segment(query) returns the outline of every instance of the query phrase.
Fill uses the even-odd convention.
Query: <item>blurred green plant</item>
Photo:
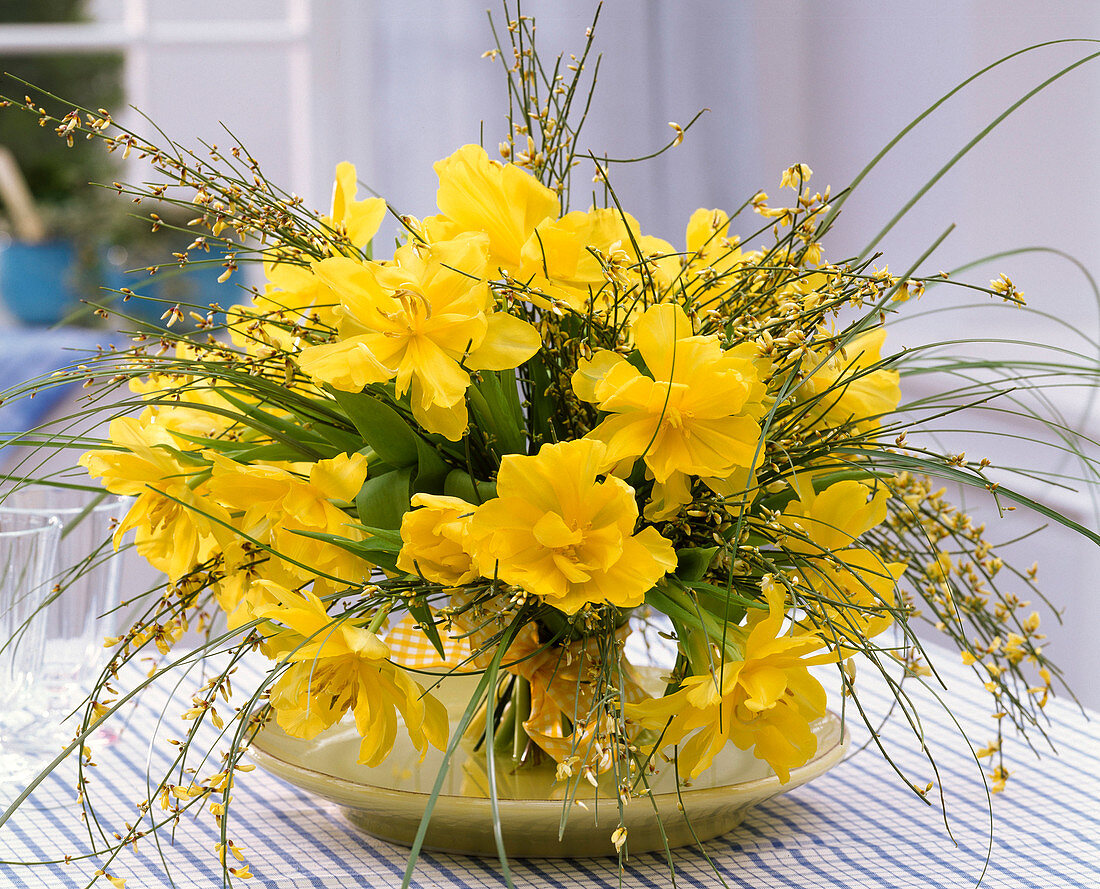
[[[47,240],[69,243],[74,260],[64,275],[63,285],[72,295],[95,300],[104,277],[103,255],[109,244],[127,241],[126,210],[107,192],[87,187],[90,182],[109,183],[119,176],[116,160],[99,152],[72,152],[50,127],[42,127],[35,118],[18,116],[7,120],[0,134],[0,144],[10,150],[28,186],[42,220]],[[69,97],[89,108],[117,108],[123,101],[122,75],[124,59],[120,52],[69,52],[0,54],[0,71],[39,85],[51,93]],[[86,0],[0,0],[0,24],[74,23],[88,21]],[[75,303],[64,321],[71,323],[95,323],[91,308]],[[49,109],[62,115],[70,109],[59,105]]]
[[[42,127],[30,117],[15,116],[5,121],[0,141],[12,151],[36,200],[42,204],[87,203],[96,199],[95,191],[85,188],[89,182],[111,181],[116,178],[114,158],[98,152],[71,152],[49,127]],[[120,53],[0,54],[0,69],[91,108],[117,108],[123,101],[122,75],[123,57]],[[66,23],[87,21],[86,0],[0,0],[0,25],[14,23]],[[61,226],[61,219],[50,219]]]

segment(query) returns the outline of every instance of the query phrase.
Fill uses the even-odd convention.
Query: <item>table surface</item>
[[[982,886],[998,889],[1100,887],[1100,720],[1062,699],[1052,699],[1046,708],[1056,752],[1037,758],[1020,739],[1005,740],[1012,774],[1005,792],[992,798],[993,828],[982,774],[952,719],[929,692],[912,683],[911,696],[920,703],[925,732],[945,788],[949,837],[939,804],[925,805],[904,787],[856,719],[850,721],[854,744],[849,759],[812,783],[757,807],[739,828],[722,839],[674,852],[677,885],[692,887],[876,887],[934,889],[975,886],[992,849]],[[243,848],[254,878],[232,884],[289,889],[299,887],[400,886],[408,851],[357,833],[335,808],[257,769],[240,776],[235,787],[231,836]],[[0,886],[48,887],[84,885],[97,865],[86,860],[64,864],[22,864],[89,852],[89,831],[78,818],[72,770],[64,767],[46,779],[0,832]],[[117,742],[96,747],[92,792],[102,826],[133,822],[148,773],[159,776],[171,749],[164,739],[183,733],[178,719],[195,684],[190,678],[180,685],[175,702],[164,708],[170,689],[142,697]],[[135,887],[222,885],[214,819],[207,814],[183,819],[173,838],[145,839],[110,863],[108,872]],[[663,887],[671,884],[664,855],[632,855],[620,876],[616,859],[512,860],[516,887]],[[945,650],[929,649],[948,688],[940,693],[977,748],[993,738],[988,703],[971,671]],[[498,861],[424,852],[416,869],[415,887],[496,887],[505,885]],[[909,775],[927,782],[934,778],[905,721],[894,717],[879,734],[894,759]],[[861,699],[871,713],[886,714],[888,699],[867,677],[860,677]],[[238,688],[248,685],[244,670],[234,681]]]
[[[119,334],[108,331],[66,327],[52,329],[32,327],[11,327],[0,324],[0,341],[3,345],[0,355],[0,392],[32,379],[43,378],[62,368],[87,360],[98,348],[123,339]],[[15,434],[30,430],[48,418],[53,410],[65,400],[81,392],[78,383],[40,390],[34,398],[5,399],[0,411],[0,433]]]

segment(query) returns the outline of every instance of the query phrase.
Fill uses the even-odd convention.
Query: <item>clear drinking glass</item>
[[[43,701],[51,716],[63,716],[86,695],[105,660],[104,637],[115,633],[119,624],[113,613],[119,604],[120,559],[113,549],[113,532],[129,508],[129,500],[103,492],[59,488],[46,485],[29,485],[8,493],[0,503],[0,522],[6,517],[31,516],[57,519],[61,527],[56,563],[42,628],[44,657],[37,683],[44,696]]]
[[[0,516],[0,775],[17,783],[37,772],[40,764],[40,751],[33,725],[41,715],[32,694],[43,660],[46,625],[43,612],[51,590],[61,529],[57,518],[49,515],[9,514]]]

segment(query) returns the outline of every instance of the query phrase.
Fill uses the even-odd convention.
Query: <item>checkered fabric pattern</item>
[[[953,720],[932,695],[913,685],[912,696],[919,701],[925,735],[946,792],[947,826],[937,801],[928,806],[902,785],[858,720],[849,712],[854,744],[847,760],[816,781],[756,808],[738,830],[718,840],[674,852],[677,886],[749,889],[846,889],[866,886],[887,889],[961,889],[975,885],[992,850],[982,886],[992,889],[1089,889],[1100,885],[1100,720],[1057,698],[1046,708],[1056,752],[1037,759],[1019,739],[1005,742],[1014,770],[1005,793],[994,797],[992,834],[982,774]],[[91,861],[62,862],[102,844],[99,835],[140,816],[134,805],[149,777],[161,774],[173,748],[164,739],[183,730],[177,719],[199,677],[194,674],[173,691],[172,684],[139,700],[117,742],[97,748],[91,786],[100,824],[86,825],[75,814],[72,770],[61,769],[42,784],[0,832],[0,887],[59,887],[84,885],[97,864]],[[233,884],[278,889],[399,886],[404,872],[407,851],[358,833],[343,818],[339,809],[257,770],[241,776],[235,788],[231,837],[244,848],[254,879]],[[173,835],[145,839],[107,866],[110,874],[127,879],[127,888],[221,886],[221,869],[214,849],[219,837],[212,817],[184,817]],[[621,874],[616,859],[517,860],[510,863],[517,887],[653,889],[671,885],[664,855],[632,855]],[[972,674],[950,652],[931,650],[948,689],[937,689],[977,747],[992,737],[987,705]],[[424,852],[413,885],[433,889],[486,889],[505,885],[499,861]],[[905,721],[895,711],[878,738],[908,775],[923,783],[935,777]],[[860,677],[862,699],[876,725],[889,709],[889,697],[867,677]],[[237,689],[246,687],[263,665],[252,665],[234,678]],[[0,797],[18,791],[0,775]]]
[[[470,651],[465,639],[454,639],[449,636],[443,626],[438,628],[445,658],[441,658],[427,637],[419,628],[414,618],[406,612],[400,621],[392,623],[386,630],[384,636],[392,660],[404,666],[428,669],[443,666],[453,668],[463,663],[469,657]]]

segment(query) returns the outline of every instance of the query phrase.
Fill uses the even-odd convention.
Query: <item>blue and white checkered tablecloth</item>
[[[985,865],[991,827],[982,775],[950,716],[914,684],[910,694],[921,699],[925,733],[945,788],[949,837],[939,805],[925,805],[905,788],[873,745],[863,746],[868,732],[852,719],[853,754],[830,773],[751,812],[742,826],[724,838],[675,852],[676,886],[811,889],[862,887],[941,889],[975,886]],[[1083,714],[1068,701],[1053,699],[1046,710],[1056,751],[1039,759],[1019,740],[1005,741],[1012,771],[1006,792],[993,797],[992,852],[982,885],[991,889],[1085,889],[1100,887],[1100,719]],[[356,832],[335,808],[257,769],[240,777],[234,789],[232,838],[242,847],[254,878],[233,884],[282,889],[401,885],[407,851]],[[60,859],[89,850],[89,828],[79,820],[74,802],[73,771],[63,769],[44,782],[0,832],[0,886],[56,887],[85,885],[96,863],[15,864]],[[150,774],[160,774],[172,748],[163,740],[183,731],[176,717],[186,706],[194,681],[182,682],[170,707],[163,706],[171,690],[144,696],[117,742],[98,748],[92,786],[101,829],[108,832],[141,817],[135,805]],[[127,879],[126,887],[221,886],[221,867],[214,848],[219,836],[211,816],[185,817],[173,835],[144,839],[109,865],[110,874]],[[671,885],[664,855],[631,856],[621,874],[615,859],[514,860],[510,863],[517,887],[663,887]],[[987,702],[971,672],[951,653],[931,649],[949,689],[942,694],[977,747],[993,737]],[[424,852],[416,870],[415,887],[504,887],[499,861]],[[881,739],[907,774],[929,782],[934,776],[904,720],[894,718],[881,731]],[[880,715],[887,711],[887,697],[863,676],[862,701]],[[244,669],[234,685],[248,685]]]

